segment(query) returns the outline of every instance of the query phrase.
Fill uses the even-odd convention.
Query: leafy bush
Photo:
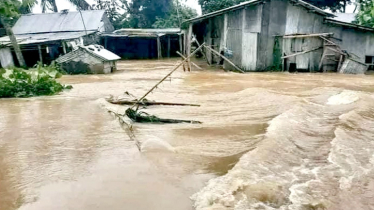
[[[63,76],[52,66],[47,66],[43,67],[39,64],[36,68],[28,70],[18,68],[6,69],[0,69],[0,98],[19,97],[28,97],[44,95],[51,95],[56,94],[66,89],[71,89],[71,86],[65,86],[58,83],[55,79]]]

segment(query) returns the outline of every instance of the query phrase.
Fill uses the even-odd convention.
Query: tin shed
[[[189,26],[185,32],[185,54],[190,55],[193,41],[195,36],[199,43],[204,43],[212,49],[229,58],[233,64],[239,67],[244,71],[284,70],[289,71],[332,71],[337,72],[341,67],[343,62],[351,55],[355,57],[356,61],[369,65],[374,70],[374,29],[338,20],[351,20],[346,17],[336,20],[336,16],[301,0],[250,0],[234,6],[210,13],[185,21]],[[210,49],[206,48],[207,63],[221,65],[228,70],[235,69],[233,65],[225,61]]]
[[[103,46],[97,45],[91,45],[87,46],[79,46],[79,48],[69,53],[59,57],[56,61],[61,67],[65,71],[70,74],[78,74],[82,73],[97,74],[106,74],[114,72],[116,69],[116,61],[120,59],[120,57],[113,53],[103,48]]]

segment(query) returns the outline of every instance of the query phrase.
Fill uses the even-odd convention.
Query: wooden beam
[[[339,46],[337,44],[323,36],[320,36],[320,38],[331,44],[335,46]]]
[[[66,54],[67,53],[66,46],[65,42],[61,42],[62,44],[63,49],[63,53]]]
[[[170,58],[171,44],[170,36],[168,36],[168,40],[166,41],[168,41],[167,46],[167,57]]]
[[[203,46],[207,49],[208,49],[217,55],[221,57],[230,64],[241,73],[246,73],[238,67],[232,62],[227,58],[219,53],[220,52],[215,51],[215,50],[208,46]]]
[[[38,45],[39,59],[39,60],[41,63],[42,64],[43,64],[43,60],[42,53],[41,45]]]
[[[211,64],[204,51],[203,50],[202,48],[201,50],[200,50],[203,55],[203,56],[206,60],[208,64],[208,65],[212,65]],[[198,46],[199,48],[201,46],[198,41],[195,35],[193,35],[193,38],[196,43]]]
[[[330,50],[337,53],[344,55],[345,55],[347,54],[339,50],[334,49],[330,47],[326,47],[326,49]]]
[[[176,53],[182,57],[183,59],[187,59],[186,58],[184,55],[177,51]],[[196,68],[201,69],[202,69],[202,68],[198,66],[198,65],[191,61],[191,64],[195,66]]]
[[[157,47],[158,59],[161,59],[162,58],[161,43],[160,38],[161,37],[157,36]]]
[[[323,48],[324,47],[320,47],[313,49],[297,53],[281,57],[283,59],[284,59],[300,55],[315,51]]]
[[[179,48],[180,52],[183,52],[183,48],[182,39],[182,34],[179,34],[178,38],[179,36]]]
[[[300,38],[315,37],[326,36],[330,36],[334,34],[332,33],[322,33],[318,34],[314,34],[300,35],[286,35],[282,37],[286,39],[291,38]]]
[[[187,46],[185,46],[187,51],[186,53],[188,60],[187,59],[188,69],[190,72],[191,68],[190,57],[191,53],[191,42],[192,36],[193,24],[191,23],[190,22],[189,26],[186,39],[187,41]]]

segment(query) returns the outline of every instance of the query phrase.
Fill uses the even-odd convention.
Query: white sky
[[[75,6],[74,6],[67,0],[56,0],[57,6],[59,10],[60,11],[65,9],[69,9],[70,11],[74,11],[76,10]],[[198,14],[201,14],[201,8],[198,3],[198,0],[186,0],[186,4],[195,9],[198,11]],[[42,11],[40,6],[35,6],[33,10],[34,13],[41,13]],[[88,3],[93,4],[96,2],[93,0],[86,0]],[[184,0],[183,0],[180,2],[184,2]]]

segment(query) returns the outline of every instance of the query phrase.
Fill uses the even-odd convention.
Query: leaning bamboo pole
[[[181,55],[182,60],[186,59],[186,57],[178,51],[176,52],[180,57]],[[191,64],[197,68],[199,69],[203,69],[202,68],[198,66],[198,65],[191,61]]]
[[[220,54],[220,53],[208,46],[204,45],[205,48],[210,50],[214,53],[221,57],[230,64],[238,71],[241,73],[246,73],[238,67],[232,62],[227,58],[224,56]]]
[[[211,66],[211,63],[203,50],[202,49],[200,50],[203,56],[206,60],[209,66],[210,64]],[[195,35],[193,35],[193,41],[197,43],[195,44],[199,45],[197,46],[200,47],[200,44],[197,39]]]
[[[181,66],[200,50],[204,45],[205,47],[205,43],[203,43],[203,44],[187,57],[179,64],[169,73],[154,86],[143,96],[137,101],[141,101],[156,88],[160,84],[166,79],[173,73]],[[135,107],[138,104],[134,104],[131,108],[131,109]]]

